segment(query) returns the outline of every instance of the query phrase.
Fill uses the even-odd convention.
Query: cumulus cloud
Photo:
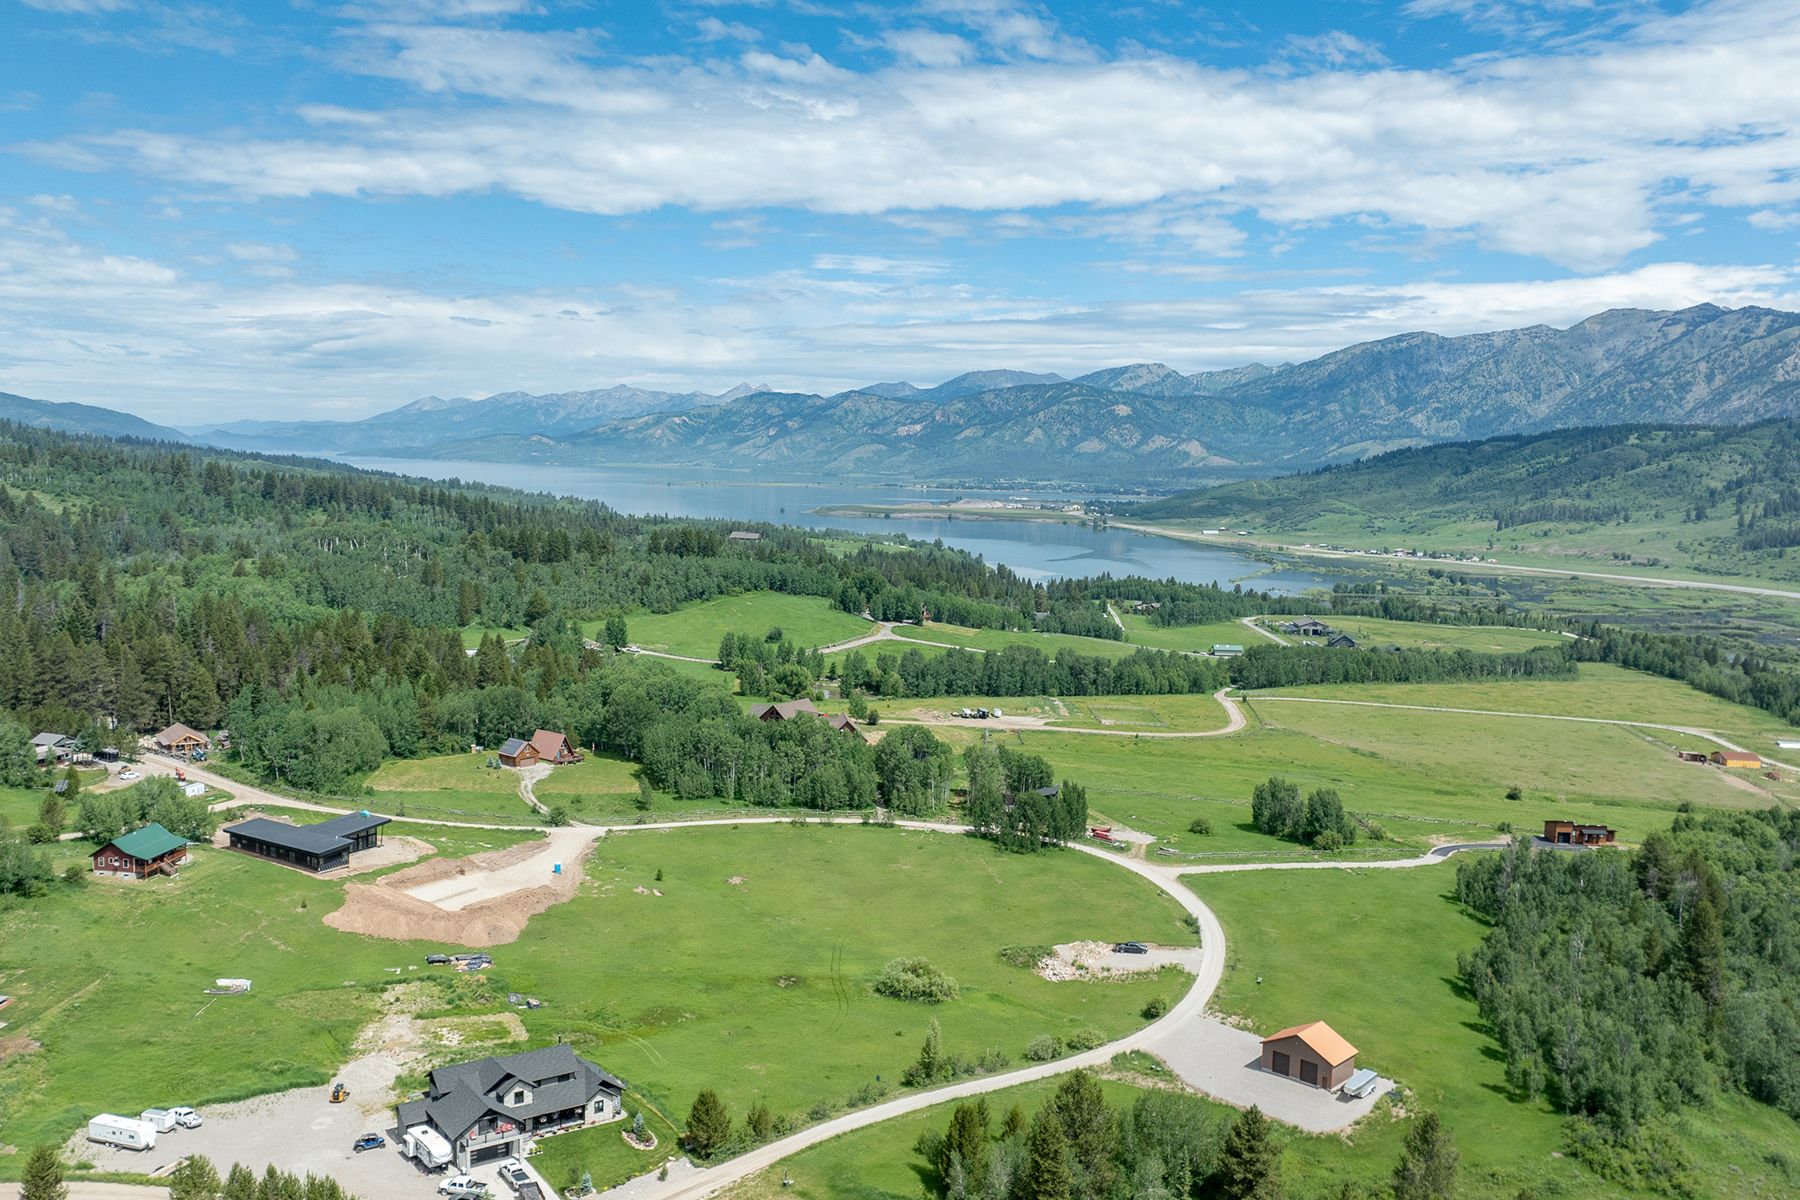
[[[462,25],[382,24],[365,27],[356,68],[407,82],[432,103],[397,108],[305,107],[309,128],[281,137],[225,130],[191,134],[128,128],[37,145],[31,152],[60,165],[93,169],[119,164],[245,197],[443,195],[499,189],[563,210],[620,215],[671,205],[718,211],[780,206],[847,214],[1135,206],[1187,196],[1288,225],[1367,219],[1589,270],[1610,266],[1662,236],[1661,208],[1672,194],[1720,206],[1773,207],[1800,199],[1800,88],[1800,27],[1769,7],[1727,0],[1643,24],[1621,39],[1549,55],[1490,58],[1437,70],[1368,66],[1369,48],[1325,34],[1332,69],[1262,76],[1154,56],[1083,62],[1042,14],[997,0],[943,0],[928,6],[1018,56],[1015,62],[968,62],[952,41],[890,41],[908,60],[880,71],[850,72],[811,50],[747,51],[737,61],[618,63],[597,59],[582,36]]]

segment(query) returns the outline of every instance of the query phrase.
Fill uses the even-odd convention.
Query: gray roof
[[[226,832],[307,854],[326,855],[347,848],[353,836],[389,823],[389,818],[362,812],[343,815],[317,824],[295,826],[267,818],[255,818],[227,827]]]
[[[532,743],[516,737],[507,740],[499,749],[500,754],[508,756],[515,756]]]
[[[425,1099],[399,1104],[396,1114],[403,1128],[427,1120],[449,1139],[458,1139],[490,1112],[520,1121],[585,1105],[602,1090],[622,1094],[626,1084],[597,1065],[575,1054],[568,1045],[560,1043],[540,1049],[503,1057],[492,1057],[441,1067],[431,1072]],[[516,1106],[502,1104],[501,1098],[514,1080],[524,1083],[532,1093],[530,1103]],[[565,1075],[573,1077],[559,1082],[544,1082]]]
[[[41,732],[34,736],[31,743],[35,746],[54,746],[72,742],[71,738],[63,734],[52,732]]]

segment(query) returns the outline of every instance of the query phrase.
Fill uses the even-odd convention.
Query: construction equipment
[[[350,1095],[349,1089],[341,1082],[335,1083],[330,1094],[329,1101],[334,1104],[344,1102]]]

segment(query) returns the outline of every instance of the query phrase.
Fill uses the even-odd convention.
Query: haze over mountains
[[[1702,305],[1678,311],[1610,310],[1563,330],[1540,326],[1455,337],[1420,332],[1359,344],[1304,363],[1184,374],[1162,364],[1131,364],[1072,378],[1010,370],[973,371],[930,388],[888,381],[833,395],[775,392],[746,383],[719,395],[650,391],[626,386],[544,395],[510,392],[479,399],[429,397],[360,421],[246,421],[187,430],[189,440],[264,452],[336,452],[404,457],[595,464],[670,464],[946,480],[999,479],[1165,485],[1278,474],[1357,459],[1395,448],[1579,426],[1648,422],[1714,424],[1800,414],[1800,313]]]

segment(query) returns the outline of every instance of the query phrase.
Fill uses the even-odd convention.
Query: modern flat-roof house
[[[175,876],[178,868],[190,860],[189,841],[172,833],[158,823],[152,823],[113,839],[92,853],[92,870],[97,874],[143,879],[155,874]]]
[[[754,705],[749,709],[749,715],[754,719],[762,721],[781,721],[790,720],[803,714],[817,717],[822,715],[809,699],[797,699],[784,702]]]
[[[1328,1090],[1334,1090],[1346,1084],[1355,1073],[1356,1048],[1323,1021],[1314,1022],[1282,1030],[1262,1040],[1262,1069]]]
[[[539,729],[534,732],[530,742],[531,746],[536,750],[539,761],[560,765],[579,761],[580,757],[562,733]]]
[[[1735,769],[1760,769],[1764,764],[1758,755],[1744,751],[1720,749],[1711,753],[1710,761],[1719,766]]]
[[[63,734],[54,732],[40,732],[33,737],[32,742],[37,762],[42,765],[52,765],[69,762],[75,752],[75,739]]]
[[[168,753],[188,757],[197,751],[210,751],[212,741],[204,734],[181,723],[176,723],[169,726],[155,736],[154,743],[158,749]]]
[[[498,758],[502,765],[508,767],[528,767],[536,764],[540,757],[537,747],[530,741],[518,738],[510,738],[498,749]]]
[[[433,1070],[422,1098],[399,1103],[396,1111],[402,1132],[425,1124],[449,1141],[456,1167],[465,1170],[477,1164],[508,1157],[524,1157],[536,1136],[622,1118],[625,1083],[561,1043],[538,1050],[445,1066]]]
[[[318,824],[296,826],[267,818],[254,818],[225,828],[230,848],[283,862],[314,872],[323,872],[347,867],[352,854],[376,847],[381,843],[380,828],[390,822],[389,818],[361,812],[346,814]]]
[[[1615,831],[1603,825],[1584,824],[1561,820],[1545,820],[1543,840],[1554,845],[1590,846],[1615,844]]]

